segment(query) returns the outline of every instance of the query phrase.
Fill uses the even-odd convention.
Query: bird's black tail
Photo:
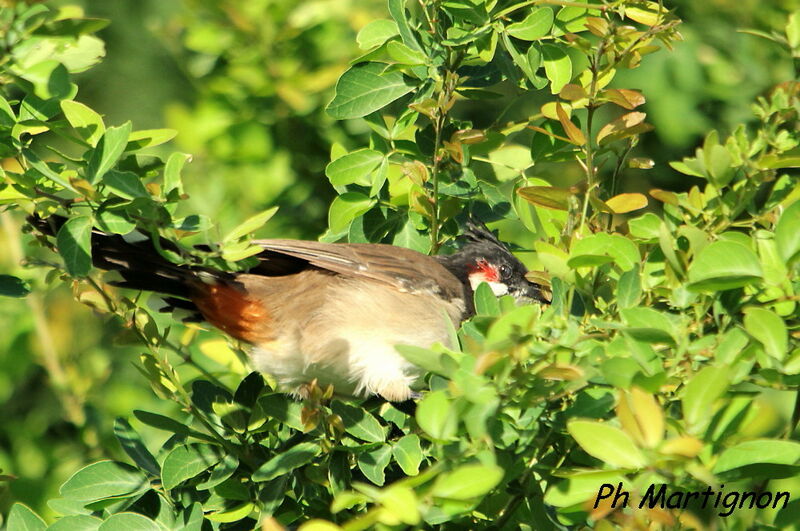
[[[191,301],[191,287],[193,282],[197,282],[197,273],[204,269],[173,264],[159,253],[151,240],[144,237],[138,240],[94,230],[91,237],[92,263],[99,269],[118,272],[123,279],[110,284],[122,287],[155,292],[161,294],[170,307],[198,311]],[[46,218],[31,215],[27,221],[40,233],[46,236],[55,236],[68,219],[63,217],[54,215]],[[176,251],[175,245],[163,239],[159,244],[165,249]]]

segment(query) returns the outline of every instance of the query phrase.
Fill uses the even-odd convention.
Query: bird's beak
[[[551,294],[549,290],[546,290],[544,286],[535,283],[529,282],[526,292],[526,296],[531,299],[541,303],[549,304],[551,301]]]
[[[541,303],[550,303],[552,299],[552,291],[549,282],[549,275],[542,271],[530,271],[526,273],[525,278],[527,282],[526,293],[527,297]]]

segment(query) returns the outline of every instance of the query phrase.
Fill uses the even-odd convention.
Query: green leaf
[[[415,434],[408,434],[399,439],[392,447],[392,453],[396,461],[407,476],[416,476],[419,472],[419,467],[423,459],[423,454],[421,449],[419,437]]]
[[[637,266],[621,274],[617,286],[617,304],[619,308],[631,308],[637,305],[641,299],[642,291],[641,280],[638,266]]]
[[[300,431],[304,431],[304,424],[302,421],[302,404],[290,398],[283,394],[275,393],[276,394],[266,395],[259,398],[258,405],[266,415],[276,419],[282,423],[295,429]]]
[[[67,271],[72,276],[79,277],[86,276],[91,269],[92,264],[91,253],[91,242],[92,220],[89,216],[79,216],[68,220],[58,231],[56,239],[56,245],[59,253],[64,260]]]
[[[102,461],[88,465],[71,476],[60,488],[61,495],[72,500],[83,501],[92,501],[132,494],[148,484],[145,477],[136,469],[128,465],[111,461]]]
[[[283,475],[287,474],[293,470],[310,462],[320,453],[321,449],[318,444],[311,442],[304,442],[296,445],[270,459],[255,471],[252,475],[252,481],[257,482],[269,481]]]
[[[359,31],[356,38],[359,48],[363,50],[368,50],[380,45],[399,33],[398,26],[394,21],[386,19],[378,19],[370,22]]]
[[[488,283],[482,281],[478,286],[474,293],[474,303],[476,314],[497,317],[500,313],[500,306],[497,297],[492,290]]]
[[[103,520],[93,516],[86,515],[80,514],[82,515],[75,515],[65,516],[60,518],[47,528],[47,531],[97,531],[103,523]]]
[[[548,7],[541,7],[534,10],[521,21],[507,26],[506,31],[512,36],[522,40],[531,41],[539,39],[548,34],[553,24],[554,18],[554,14],[552,9]]]
[[[636,245],[629,239],[617,234],[597,233],[574,242],[570,251],[570,257],[567,263],[569,267],[574,268],[600,265],[614,261],[623,271],[628,271],[640,263],[639,251]]]
[[[688,288],[695,291],[707,291],[711,292],[731,289],[747,285],[762,276],[762,271],[757,256],[751,249],[740,243],[731,241],[715,241],[704,247],[692,262],[689,267],[688,275],[690,284]]]
[[[202,440],[206,440],[214,443],[214,439],[199,432],[193,430],[184,424],[173,419],[159,414],[138,410],[133,410],[134,416],[140,421],[150,426],[182,436],[191,436]]]
[[[505,474],[500,466],[490,466],[479,464],[469,464],[462,466],[451,472],[438,476],[431,492],[435,497],[462,500],[466,500],[485,495],[499,484]]]
[[[162,528],[157,525],[154,521],[138,513],[126,512],[115,514],[106,519],[97,531],[162,531]]]
[[[428,59],[426,55],[419,51],[412,49],[404,44],[395,40],[388,43],[386,50],[391,59],[403,65],[424,65],[428,63]]]
[[[29,166],[40,173],[45,177],[51,180],[66,189],[76,193],[79,193],[63,176],[51,169],[49,165],[44,161],[42,161],[34,151],[30,149],[23,149],[22,153]]]
[[[447,376],[448,372],[444,368],[441,362],[441,354],[429,349],[412,345],[407,345],[399,344],[394,347],[405,359],[414,365],[421,368],[427,372],[431,372]]]
[[[128,142],[125,151],[142,149],[146,147],[152,147],[163,144],[171,140],[177,135],[177,130],[164,128],[158,129],[141,130],[132,132],[128,138]]]
[[[173,449],[166,457],[161,468],[162,483],[166,489],[172,489],[185,481],[194,477],[215,465],[221,460],[221,453],[220,448],[202,444],[181,445]]]
[[[9,275],[0,274],[0,296],[11,297],[25,297],[31,290],[28,283],[17,277]]]
[[[775,240],[778,251],[786,263],[790,265],[800,258],[800,230],[797,229],[800,227],[800,201],[795,201],[783,212],[775,227]],[[800,21],[800,15],[796,18]]]
[[[413,85],[408,82],[400,72],[385,72],[386,64],[369,62],[359,64],[352,67],[341,76],[336,86],[334,99],[327,107],[328,114],[336,119],[345,119],[362,117],[380,109],[414,89]]]
[[[331,231],[336,232],[342,231],[347,228],[354,219],[368,211],[374,205],[374,200],[361,193],[355,192],[347,192],[335,198],[330,207],[329,214],[329,226]]]
[[[791,49],[795,51],[800,47],[800,10],[791,13],[788,17],[788,20],[785,29],[788,44]]]
[[[726,367],[707,366],[702,369],[691,378],[684,389],[682,400],[683,415],[688,425],[694,428],[697,434],[709,421],[713,412],[713,404],[725,394],[730,384],[730,369]]]
[[[400,34],[404,43],[411,48],[417,50],[422,50],[416,39],[407,19],[405,7],[406,0],[388,0],[388,8],[392,17],[396,23]]]
[[[451,440],[455,435],[457,427],[458,418],[454,413],[452,406],[445,391],[435,391],[426,395],[418,404],[416,414],[416,420],[420,427],[431,437],[436,440]]]
[[[677,332],[675,328],[667,315],[654,309],[645,307],[634,307],[636,308],[621,309],[620,314],[628,327],[626,331],[630,336],[637,340],[652,343],[662,343],[675,344]]]
[[[800,461],[800,443],[794,441],[767,439],[758,439],[739,443],[723,451],[714,465],[712,472],[716,474],[749,465],[760,464],[794,465]]]
[[[391,460],[392,452],[392,447],[387,444],[383,444],[376,448],[359,454],[357,462],[359,468],[364,475],[373,483],[378,486],[382,486],[385,482],[385,469]]]
[[[762,343],[767,354],[781,361],[785,358],[788,352],[788,333],[786,325],[781,317],[772,311],[767,309],[755,307],[745,309],[744,324],[745,328],[750,335]]]
[[[89,182],[93,184],[102,178],[118,161],[125,149],[132,127],[131,122],[127,122],[121,126],[108,128],[105,132],[90,156],[86,172],[86,177]]]
[[[4,127],[11,128],[16,124],[17,120],[14,112],[6,98],[0,95],[0,127]]]
[[[200,490],[205,490],[210,489],[222,483],[231,477],[236,471],[239,465],[239,459],[234,455],[226,454],[218,464],[213,468],[209,478],[205,481],[194,486],[195,489]]]
[[[621,473],[617,471],[582,471],[575,473],[570,473],[565,480],[555,483],[548,488],[544,498],[545,503],[557,507],[570,507],[596,498],[600,487],[604,484],[617,485],[622,482],[627,491],[630,487]]]
[[[609,424],[595,421],[579,420],[573,420],[568,423],[567,430],[585,452],[614,467],[631,468],[642,468],[647,465],[647,460],[633,441],[624,431]]]
[[[61,108],[67,120],[76,131],[78,135],[94,147],[105,132],[105,126],[102,117],[88,106],[73,100],[65,100],[60,102]]]
[[[428,254],[431,248],[431,239],[418,231],[415,226],[412,220],[408,219],[400,230],[394,236],[391,244],[412,249],[423,254]]]
[[[55,99],[63,99],[69,96],[70,92],[70,87],[69,74],[65,66],[56,60],[52,59],[48,59],[26,68],[17,75],[34,85],[34,94],[38,97],[44,100]]]
[[[149,193],[144,186],[139,176],[132,172],[126,171],[109,170],[104,176],[102,180],[103,184],[113,193],[118,196],[127,199],[134,199],[140,197],[149,197]]]
[[[18,531],[45,531],[47,526],[41,518],[27,506],[21,503],[17,502],[12,507],[8,515],[7,524],[6,529]]]
[[[185,217],[177,219],[174,219],[170,225],[173,229],[189,232],[199,232],[209,230],[212,226],[210,218],[204,215],[192,214]]]
[[[167,194],[173,190],[178,190],[179,193],[183,193],[182,180],[181,182],[180,173],[184,165],[191,160],[191,155],[176,152],[171,154],[167,160],[164,170],[164,193]]]
[[[274,215],[277,211],[279,207],[275,206],[265,210],[249,218],[232,230],[223,238],[223,242],[234,241],[246,236],[256,231],[266,224]]]
[[[333,186],[342,186],[352,184],[357,184],[366,186],[370,184],[369,176],[381,163],[385,156],[380,152],[368,149],[362,149],[349,153],[333,161],[326,166],[325,173]]]
[[[559,46],[551,44],[542,44],[541,49],[546,76],[551,81],[551,94],[559,94],[561,90],[572,79],[572,64],[569,56],[563,48]]]
[[[125,210],[120,208],[113,209],[101,206],[95,213],[98,228],[106,232],[110,232],[116,234],[127,234],[135,229],[136,225],[127,218]]]
[[[159,465],[152,454],[148,450],[145,446],[139,435],[133,428],[128,421],[120,417],[116,419],[114,426],[114,433],[123,449],[126,453],[140,468],[156,477],[160,476],[161,470]]]
[[[384,430],[379,421],[371,414],[362,408],[351,406],[335,399],[331,404],[331,410],[342,419],[346,432],[355,437],[364,441],[371,442],[384,442],[386,437]]]
[[[652,213],[649,212],[639,217],[628,220],[628,226],[631,235],[642,240],[655,240],[659,238],[659,232],[661,221],[659,217]]]

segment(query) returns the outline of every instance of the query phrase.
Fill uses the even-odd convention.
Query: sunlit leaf
[[[786,356],[788,352],[788,332],[784,320],[774,312],[768,309],[756,307],[745,308],[744,324],[745,328],[750,335],[762,343],[767,354],[779,360],[783,360]]]
[[[555,210],[559,210],[568,211],[570,198],[576,196],[573,192],[567,189],[547,186],[530,186],[518,189],[517,193],[526,200],[535,205]]]
[[[551,81],[551,94],[558,94],[569,81],[572,77],[572,64],[569,56],[561,46],[557,46],[553,44],[542,44],[541,49],[546,76]]]
[[[693,376],[684,387],[682,402],[684,418],[689,425],[699,430],[710,421],[714,403],[723,396],[730,384],[730,370],[726,367],[706,366]]]
[[[145,478],[139,471],[127,464],[110,461],[101,461],[89,465],[75,472],[60,488],[61,495],[70,499],[82,501],[91,501],[129,494],[139,490],[143,485],[147,485]]]
[[[583,420],[574,420],[567,423],[567,431],[587,453],[612,466],[630,468],[642,468],[647,464],[647,460],[628,435],[620,429],[606,423]]]
[[[775,242],[779,253],[786,263],[789,264],[800,258],[800,230],[797,229],[800,227],[800,201],[795,201],[783,212],[775,227]]]
[[[752,250],[738,242],[730,241],[717,241],[707,245],[691,263],[688,271],[690,283],[688,287],[693,290],[700,291],[716,291],[735,288],[747,285],[762,277],[762,270],[757,256]]]
[[[471,464],[462,466],[451,472],[439,476],[433,486],[432,495],[441,498],[464,500],[484,495],[499,484],[504,474],[503,469],[497,466],[488,466],[480,464]]]
[[[372,62],[359,64],[352,67],[342,75],[336,86],[336,93],[334,98],[327,108],[329,115],[336,119],[358,118],[380,109],[414,89],[414,85],[407,81],[401,73],[395,71],[386,73],[386,65]]]
[[[622,193],[608,199],[604,202],[616,213],[619,214],[626,213],[646,207],[648,204],[647,198],[643,194],[637,193]]]
[[[511,24],[506,27],[506,31],[512,36],[519,39],[529,41],[537,40],[548,34],[552,26],[554,18],[554,14],[551,8],[547,7],[541,7],[532,10],[522,21]]]
[[[127,144],[132,127],[131,122],[127,122],[120,127],[111,127],[107,129],[93,151],[88,164],[86,172],[86,178],[90,183],[94,183],[101,179],[117,162],[122,154]]]

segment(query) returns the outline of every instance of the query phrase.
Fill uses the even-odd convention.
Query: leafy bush
[[[798,112],[798,84],[791,80],[771,88],[753,105],[758,127],[740,127],[727,136],[711,131],[695,154],[671,165],[692,184],[687,192],[623,193],[618,184],[627,171],[652,167],[650,158],[630,156],[641,135],[651,129],[640,110],[646,95],[613,80],[679,38],[677,17],[654,2],[505,2],[478,0],[410,3],[388,0],[390,18],[371,21],[357,35],[364,54],[340,77],[327,113],[338,120],[363,119],[371,131],[367,145],[334,144],[325,173],[336,192],[328,213],[327,241],[389,242],[429,253],[452,246],[467,213],[496,224],[509,239],[537,252],[525,260],[551,285],[552,305],[519,307],[482,286],[475,294],[476,315],[457,330],[461,350],[398,347],[403,355],[429,372],[430,391],[413,407],[372,400],[342,400],[317,387],[302,404],[276,392],[267,377],[245,373],[236,345],[199,343],[197,327],[179,327],[146,304],[146,297],[114,289],[91,266],[90,234],[93,228],[124,235],[136,228],[158,244],[162,237],[175,245],[158,249],[170,262],[245,268],[259,249],[248,240],[276,211],[273,207],[244,221],[207,249],[197,250],[192,234],[213,230],[210,218],[177,213],[186,200],[180,174],[189,157],[177,152],[163,158],[149,149],[172,138],[167,130],[134,131],[129,122],[113,127],[75,97],[71,76],[99,61],[103,44],[92,35],[103,23],[39,4],[3,9],[6,31],[0,122],[4,180],[0,200],[7,207],[46,216],[57,212],[70,218],[53,240],[37,234],[32,264],[74,287],[78,299],[122,323],[141,352],[138,368],[158,396],[179,405],[181,412],[168,416],[139,409],[113,426],[128,461],[100,460],[74,473],[51,502],[56,529],[244,529],[302,524],[302,529],[426,526],[556,529],[571,525],[751,528],[794,525],[798,503],[760,509],[705,507],[673,499],[665,507],[619,508],[597,497],[605,484],[630,492],[636,506],[650,485],[666,484],[670,492],[797,492],[800,355],[797,305],[800,211]],[[8,516],[9,529],[45,529],[45,524],[30,508],[17,503]],[[800,13],[793,14],[775,40],[800,57]],[[31,288],[22,280],[5,274],[0,280],[3,295],[24,297]],[[548,165],[581,180],[552,183],[529,175]],[[146,444],[139,433],[144,425],[170,434],[159,448]],[[507,109],[486,117],[482,108]]]

